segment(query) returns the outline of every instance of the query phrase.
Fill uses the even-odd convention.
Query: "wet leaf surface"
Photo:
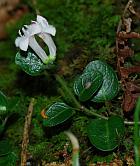
[[[49,108],[46,112],[46,117],[43,122],[44,126],[49,126],[47,127],[55,126],[62,123],[68,119],[74,114],[74,110],[70,107],[64,103],[63,103],[58,102],[54,104],[50,107]]]
[[[113,99],[116,95],[117,95],[119,86],[118,85],[118,79],[116,74],[112,68],[107,64],[106,63],[99,60],[95,60],[97,61],[93,61],[89,63],[86,67],[84,71],[85,73],[91,71],[99,71],[103,76],[103,83],[100,88],[96,95],[93,97],[92,101],[97,102],[102,102]]]

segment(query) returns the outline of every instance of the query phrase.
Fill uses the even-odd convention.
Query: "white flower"
[[[22,35],[20,30],[19,33],[20,37],[17,37],[15,41],[15,44],[17,48],[18,46],[21,50],[26,51],[27,51],[29,45],[31,47],[40,58],[43,62],[43,63],[48,64],[50,62],[54,61],[56,56],[56,47],[52,39],[51,35],[54,36],[55,36],[56,30],[53,26],[48,24],[47,20],[41,16],[37,15],[37,19],[36,21],[32,21],[30,25],[25,25],[22,29],[23,35]],[[38,43],[35,38],[35,35],[38,35],[46,44],[48,46],[50,55],[48,57],[47,55],[45,51],[44,51]]]

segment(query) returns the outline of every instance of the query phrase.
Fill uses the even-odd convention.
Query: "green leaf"
[[[6,155],[11,152],[11,147],[8,141],[7,140],[4,140],[0,141],[0,157]]]
[[[102,73],[103,77],[103,82],[99,90],[95,96],[93,97],[92,101],[95,102],[102,102],[106,101],[111,100],[117,95],[119,87],[118,83],[118,79],[116,74],[112,68],[106,63],[98,60],[94,61],[93,61],[89,63],[86,67],[84,71],[85,73],[91,71],[100,71],[98,72]]]
[[[6,111],[7,103],[7,99],[5,95],[0,91],[0,113],[2,111]]]
[[[109,120],[102,119],[98,119],[92,120],[89,124],[87,128],[88,134],[88,136],[91,142],[96,148],[101,150],[104,151],[109,151],[114,149],[118,146],[119,142],[122,138],[124,134],[124,123],[122,118],[118,116],[113,116],[108,119]]]
[[[62,123],[68,119],[74,114],[74,110],[70,107],[64,103],[58,102],[54,104],[46,111],[47,120],[46,118],[43,122],[43,123],[45,126],[49,126],[49,127],[57,125],[61,123]]]
[[[26,73],[32,76],[35,76],[40,74],[46,67],[41,61],[34,53],[28,52],[27,51],[27,56],[26,58],[22,56],[20,52],[19,51],[16,55],[15,59],[15,63],[19,65]]]
[[[74,86],[74,90],[75,94],[79,96],[79,100],[84,101],[85,101],[91,98],[96,91],[98,90],[101,85],[103,81],[103,77],[101,73],[97,71],[90,71],[88,72],[87,72],[83,74],[75,81]]]

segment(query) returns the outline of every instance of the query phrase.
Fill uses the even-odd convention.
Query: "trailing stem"
[[[82,112],[89,116],[95,116],[95,117],[103,119],[108,120],[108,117],[105,116],[97,113],[98,112],[94,112],[97,110],[91,110],[86,108],[79,103],[71,91],[68,87],[65,82],[61,77],[57,76],[56,77],[57,80],[63,88],[67,94],[71,99],[71,100],[74,104],[76,107],[77,108],[73,108],[76,110],[80,112]],[[127,125],[133,125],[136,123],[132,121],[124,121],[124,124]],[[140,125],[140,122],[137,122],[137,125]]]
[[[81,108],[81,105],[80,104],[72,93],[71,91],[67,86],[65,82],[62,78],[57,75],[56,78],[56,79],[60,84],[66,93],[68,97],[69,96],[73,103],[76,107],[77,108]]]

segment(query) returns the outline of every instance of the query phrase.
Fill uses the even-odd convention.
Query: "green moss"
[[[106,164],[111,162],[114,158],[113,154],[108,154],[104,156],[99,155],[95,155],[93,161],[89,162],[91,163],[95,163],[94,164],[98,162],[102,162],[100,163],[105,162]]]
[[[44,141],[30,145],[29,146],[29,151],[32,155],[34,159],[39,159],[46,160],[48,162],[56,161],[60,161],[61,159],[64,160],[63,155],[62,155],[64,151],[64,147],[68,141],[67,142],[67,137],[63,134],[65,133],[61,133],[58,135],[54,136],[50,139],[45,139],[44,137]]]
[[[11,122],[9,127],[7,129],[5,133],[5,134],[7,137],[11,142],[14,146],[18,146],[21,142],[22,141],[23,129],[24,125],[23,127],[24,122],[23,119],[19,119],[19,120],[12,124],[12,122]]]

